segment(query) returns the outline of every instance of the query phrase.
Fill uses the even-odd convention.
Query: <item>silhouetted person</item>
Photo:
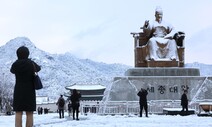
[[[184,113],[185,108],[187,113],[188,111],[188,101],[187,94],[187,90],[184,90],[184,92],[181,97],[181,102],[182,110]]]
[[[41,116],[43,113],[43,109],[44,108],[40,107],[40,112]]]
[[[141,89],[137,94],[138,95],[140,99],[139,98],[140,110],[140,117],[142,117],[142,113],[143,109],[144,108],[146,115],[147,118],[148,116],[148,111],[147,98],[147,94],[148,94],[147,90],[146,90],[142,88]]]
[[[68,106],[68,113],[70,117],[71,115],[71,113],[72,105],[69,101]]]
[[[61,95],[56,104],[58,105],[59,114],[59,118],[64,118],[64,111],[65,101],[63,97],[63,95]]]
[[[75,89],[74,89],[70,98],[70,99],[72,103],[73,114],[73,118],[75,121],[75,111],[76,113],[76,120],[80,120],[79,119],[78,117],[79,113],[80,100],[79,99],[81,98],[81,94]]]
[[[33,111],[36,111],[36,97],[35,90],[33,82],[34,72],[34,70],[33,63],[37,71],[40,71],[41,69],[35,62],[28,58],[29,54],[29,51],[27,47],[23,46],[22,46],[18,48],[16,52],[18,59],[12,64],[11,69],[10,68],[11,73],[15,74],[16,81],[15,83],[13,99],[13,109],[15,112],[15,127],[22,127],[22,119],[23,111],[27,112],[26,113],[26,127],[32,127],[33,125]]]
[[[38,115],[40,115],[40,107],[37,108]]]
[[[6,114],[8,115],[12,115],[12,114],[11,111],[12,113],[12,108],[9,102],[6,102]]]

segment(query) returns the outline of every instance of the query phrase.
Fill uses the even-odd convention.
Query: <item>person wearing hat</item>
[[[16,52],[17,56],[18,59],[12,64],[10,71],[11,73],[15,74],[15,78],[16,78],[14,90],[13,99],[13,109],[15,112],[15,127],[22,127],[22,118],[23,112],[26,112],[26,127],[32,127],[33,125],[33,111],[36,111],[36,96],[35,89],[33,83],[34,69],[33,64],[34,64],[37,71],[39,71],[41,70],[40,66],[35,63],[35,62],[28,58],[29,56],[29,50],[27,47],[23,46],[22,46],[18,48]]]
[[[149,20],[146,20],[143,27],[142,26],[144,34],[149,38],[149,39],[147,43],[149,53],[148,54],[149,56],[145,59],[150,60],[169,59],[172,60],[179,60],[177,50],[177,46],[175,40],[173,39],[176,32],[173,26],[163,20],[163,11],[161,7],[157,7],[155,10],[155,19],[154,21],[150,23]]]

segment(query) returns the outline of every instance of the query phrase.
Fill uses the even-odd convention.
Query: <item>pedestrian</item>
[[[182,111],[183,113],[186,108],[186,112],[188,112],[188,101],[187,94],[187,90],[184,90],[184,91],[181,97],[181,101]]]
[[[43,109],[44,108],[40,107],[40,112],[41,116],[43,113]]]
[[[33,111],[36,111],[36,95],[34,86],[33,81],[34,74],[34,70],[33,63],[37,71],[39,71],[41,70],[40,66],[35,63],[35,62],[28,58],[30,53],[27,47],[23,46],[22,46],[18,48],[16,52],[18,59],[12,64],[11,69],[10,68],[11,73],[15,74],[15,78],[16,78],[14,90],[13,99],[13,109],[15,112],[15,127],[22,127],[22,117],[24,110],[26,113],[26,127],[32,127],[33,125]]]
[[[68,107],[68,112],[69,118],[71,116],[71,112],[72,106],[71,102],[69,100]]]
[[[64,118],[64,111],[65,101],[62,94],[61,96],[60,94],[60,98],[58,100],[56,104],[58,105],[59,115],[60,120],[62,118]]]
[[[80,97],[81,99],[81,94],[75,89],[74,89],[70,98],[72,105],[73,119],[74,121],[75,119],[75,111],[76,113],[76,120],[79,120],[79,116],[78,118],[79,114],[80,99],[79,101]]]
[[[10,102],[6,102],[6,115],[12,115],[12,108],[10,104]]]
[[[46,108],[44,108],[44,114],[47,114],[48,113],[48,109]]]
[[[144,108],[146,115],[147,118],[148,116],[148,111],[147,98],[147,94],[148,94],[147,90],[146,90],[142,88],[141,89],[137,94],[138,95],[140,99],[139,98],[140,110],[140,117],[142,117],[142,113],[143,109]]]
[[[40,115],[40,107],[37,108],[38,115]]]

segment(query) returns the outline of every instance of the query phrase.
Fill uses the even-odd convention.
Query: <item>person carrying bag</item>
[[[32,62],[34,70],[34,74],[33,81],[35,89],[35,90],[39,90],[43,88],[43,86],[40,78],[37,72],[38,72],[34,63]]]
[[[22,120],[23,112],[26,112],[26,126],[28,127],[32,127],[33,125],[33,111],[36,111],[36,94],[34,84],[34,72],[35,72],[34,68],[36,68],[36,72],[40,71],[41,70],[40,66],[35,63],[35,62],[28,58],[29,56],[29,50],[27,47],[23,46],[22,46],[18,48],[16,52],[18,59],[13,63],[11,67],[10,72],[14,74],[16,79],[15,84],[13,98],[13,109],[15,112],[15,127],[22,127]],[[33,63],[34,65],[31,64]]]

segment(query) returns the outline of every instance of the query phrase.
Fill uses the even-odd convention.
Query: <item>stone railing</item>
[[[80,107],[81,114],[96,113],[96,114],[105,115],[109,114],[112,115],[120,114],[121,115],[128,115],[132,114],[136,115],[139,114],[140,108],[139,102],[137,101],[110,101],[106,102],[92,101],[82,101]],[[148,101],[148,113],[153,114],[162,114],[164,108],[181,108],[180,101],[181,100],[151,100],[153,101]],[[189,105],[190,110],[191,109],[194,109],[196,112],[199,111],[198,104],[191,104],[193,105]]]

